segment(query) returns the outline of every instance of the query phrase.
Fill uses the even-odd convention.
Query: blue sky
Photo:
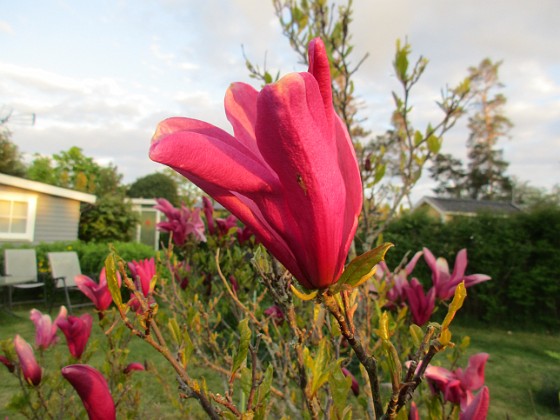
[[[21,0],[4,4],[0,18],[0,105],[18,114],[35,113],[37,117],[35,127],[12,123],[13,140],[29,158],[35,153],[52,154],[76,145],[102,163],[113,161],[128,182],[159,169],[147,156],[150,139],[158,121],[169,116],[180,115],[203,119],[229,130],[223,111],[223,94],[231,81],[252,82],[245,69],[241,46],[255,63],[262,64],[266,52],[268,66],[283,73],[304,70],[282,36],[270,3],[265,0],[185,0],[135,1]],[[372,133],[382,133],[388,126],[392,106],[391,91],[398,88],[390,67],[396,39],[407,37],[415,54],[421,54],[430,60],[426,74],[414,93],[416,114],[413,121],[419,128],[439,117],[435,103],[443,86],[455,84],[467,74],[467,67],[476,65],[485,57],[504,61],[500,75],[508,102],[506,113],[515,125],[510,138],[501,143],[510,166],[509,173],[540,187],[550,187],[560,181],[560,50],[557,45],[560,35],[560,3],[556,0],[508,0],[456,2],[447,0],[355,0],[355,19],[352,26],[357,58],[367,51],[371,55],[357,75],[356,88],[364,103],[361,113]],[[464,159],[467,133],[462,123],[445,140],[444,150]],[[431,182],[426,176],[414,196],[430,194]]]

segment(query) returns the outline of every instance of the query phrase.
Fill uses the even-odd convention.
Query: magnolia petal
[[[81,292],[89,299],[93,302],[96,307],[98,307],[98,295],[94,292],[99,286],[94,280],[87,276],[82,274],[83,275],[75,275],[75,281],[76,285]]]
[[[260,152],[257,146],[255,133],[255,129],[257,116],[257,100],[258,92],[251,86],[245,83],[232,83],[228,89],[224,100],[227,119],[231,124],[233,128],[235,138],[256,155],[260,157]]]
[[[124,370],[124,373],[127,374],[133,371],[145,371],[146,369],[144,365],[138,362],[131,362],[133,363],[129,363]]]
[[[63,376],[73,386],[80,397],[90,420],[112,420],[116,419],[116,412],[114,403],[106,381],[102,374],[91,366],[80,364],[65,366],[61,371]]]
[[[485,375],[484,376],[485,365],[489,357],[489,353],[479,353],[472,355],[469,359],[468,366],[462,374],[461,381],[465,389],[472,390],[476,390],[484,385]]]
[[[14,347],[19,360],[19,361],[24,378],[27,382],[35,386],[40,384],[42,377],[42,370],[37,362],[32,348],[30,344],[17,334],[14,339]]]
[[[467,265],[467,250],[464,248],[457,253],[455,261],[454,268],[453,272],[451,276],[451,280],[457,279],[462,282]]]
[[[424,253],[423,251],[420,251],[416,252],[412,259],[409,261],[405,267],[406,274],[409,275],[411,274],[415,267],[419,259]]]
[[[491,280],[491,277],[487,275],[483,274],[473,274],[464,277],[465,285],[465,287],[469,287],[479,283]]]
[[[286,204],[289,213],[282,215],[282,219],[276,221],[277,225],[284,228],[285,234],[296,237],[289,241],[300,262],[307,279],[314,279],[314,288],[325,288],[339,277],[345,263],[340,261],[342,239],[347,196],[343,176],[339,169],[337,145],[332,131],[328,126],[325,114],[319,111],[322,107],[322,100],[316,80],[308,73],[286,75],[277,84],[265,86],[258,99],[257,140],[261,153],[278,176],[284,196],[290,197]],[[291,215],[291,226],[285,222],[287,214]]]
[[[319,38],[315,38],[309,43],[308,50],[308,60],[309,64],[308,68],[308,72],[311,73],[318,83],[325,111],[325,114],[329,125],[332,125],[334,112],[332,102],[332,91],[330,69],[329,59],[323,41]]]
[[[490,400],[488,387],[484,386],[477,394],[476,396],[465,409],[460,415],[460,420],[486,420],[489,407],[489,400]]]
[[[432,272],[432,278],[433,286],[437,289],[438,289],[440,282],[439,275],[439,271],[437,267],[437,264],[435,256],[433,254],[428,248],[424,247],[423,249],[423,253],[424,259],[426,263]]]

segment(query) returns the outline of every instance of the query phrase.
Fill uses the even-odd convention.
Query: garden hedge
[[[391,222],[384,234],[384,239],[393,243],[397,246],[387,254],[387,260],[390,268],[395,267],[409,250],[412,254],[426,246],[437,256],[446,257],[452,271],[455,255],[460,249],[467,248],[468,256],[467,274],[480,273],[490,275],[493,279],[470,288],[464,311],[469,315],[482,320],[505,325],[534,326],[557,329],[560,325],[560,208],[551,206],[517,214],[509,217],[499,217],[488,214],[482,214],[476,217],[460,217],[444,224],[419,211]],[[413,273],[426,286],[431,286],[431,273],[421,259]]]

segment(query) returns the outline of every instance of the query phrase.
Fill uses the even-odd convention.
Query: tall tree
[[[124,188],[121,184],[122,179],[122,175],[118,173],[117,167],[111,164],[107,166],[103,166],[94,161],[93,158],[84,155],[81,148],[74,146],[66,151],[62,151],[52,156],[43,156],[37,155],[29,167],[27,173],[27,178],[38,181],[49,183],[53,185],[102,196],[108,194],[124,194]]]
[[[478,67],[469,67],[471,109],[468,121],[469,136],[467,141],[468,157],[466,168],[461,160],[456,158],[449,154],[440,155],[434,160],[433,165],[430,169],[431,177],[438,183],[433,191],[438,195],[458,198],[467,197],[474,199],[510,199],[512,192],[512,181],[505,173],[509,164],[503,159],[503,151],[497,147],[498,141],[506,136],[513,125],[505,115],[503,109],[507,101],[506,97],[497,91],[504,86],[499,80],[498,71],[502,62],[493,63],[489,58],[482,60]]]
[[[24,163],[20,152],[16,144],[15,144],[10,140],[11,135],[10,131],[0,126],[0,172],[9,175],[21,177],[25,175],[26,171],[26,167]]]
[[[505,173],[509,164],[503,158],[503,151],[497,147],[498,141],[506,136],[513,125],[504,114],[504,107],[507,101],[506,97],[498,92],[504,85],[499,81],[498,72],[502,62],[493,62],[487,58],[482,61],[479,66],[469,68],[474,112],[469,118],[468,126],[470,133],[467,144],[468,150],[468,163],[467,188],[469,196],[474,199],[486,199],[507,198],[511,197],[511,180]]]
[[[180,205],[177,182],[164,173],[158,172],[139,178],[131,184],[127,192],[127,196],[135,198],[164,198],[176,206]]]
[[[432,190],[439,196],[457,198],[461,198],[465,196],[465,186],[467,174],[463,166],[463,162],[449,154],[440,154],[433,160],[433,164],[429,169],[432,178],[438,181],[438,185]]]

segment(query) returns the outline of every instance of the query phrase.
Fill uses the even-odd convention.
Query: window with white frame
[[[27,240],[32,241],[34,237],[34,232],[37,201],[37,196],[33,195],[19,194],[0,192],[0,240]]]

